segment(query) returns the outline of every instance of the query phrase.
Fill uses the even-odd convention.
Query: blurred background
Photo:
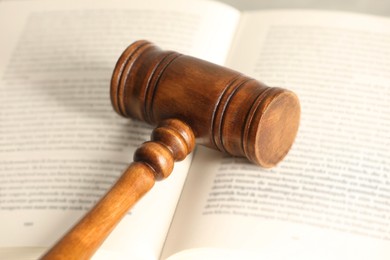
[[[235,7],[240,10],[270,9],[292,8],[301,9],[319,9],[330,10],[347,11],[364,13],[378,15],[386,16],[390,16],[390,0],[214,0],[217,1],[222,2]],[[5,1],[21,1],[19,0],[0,0],[0,2]],[[33,1],[35,0],[28,0]]]
[[[233,6],[241,10],[271,9],[289,8],[306,9],[314,9],[312,8],[330,10],[348,11],[365,13],[377,15],[390,16],[390,1],[386,0],[316,0],[271,0],[273,1],[265,0],[218,0],[220,1]]]

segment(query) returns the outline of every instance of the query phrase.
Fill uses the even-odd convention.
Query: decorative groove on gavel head
[[[164,51],[147,41],[141,40],[132,44],[127,48],[119,59],[115,67],[111,83],[111,100],[114,108],[120,115],[145,121],[151,124],[156,124],[166,119],[175,118],[184,122],[190,126],[195,135],[197,143],[202,144],[235,156],[245,156],[251,161],[264,167],[271,167],[277,164],[286,155],[293,143],[299,126],[300,110],[299,100],[293,92],[281,88],[269,87],[262,83],[230,69],[199,59],[171,51]]]

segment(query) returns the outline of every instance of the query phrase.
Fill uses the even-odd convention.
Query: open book
[[[302,107],[301,125],[296,141],[287,157],[276,168],[265,170],[251,164],[244,159],[227,157],[216,151],[200,147],[186,160],[177,164],[170,178],[157,184],[125,217],[95,255],[94,259],[348,259],[390,259],[390,20],[385,18],[337,12],[292,10],[244,12],[213,2],[196,2],[135,1],[60,1],[0,2],[0,30],[2,34],[0,60],[0,259],[34,259],[43,253],[100,198],[131,161],[135,148],[150,137],[151,128],[143,123],[122,118],[112,111],[109,96],[109,81],[116,61],[124,49],[135,40],[146,39],[160,46],[233,68],[270,85],[288,88],[298,94]]]

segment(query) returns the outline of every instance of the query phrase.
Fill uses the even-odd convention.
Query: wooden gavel
[[[155,181],[168,177],[173,169],[174,161],[182,160],[193,150],[196,138],[197,143],[219,150],[230,155],[244,157],[263,167],[273,167],[286,155],[294,140],[299,126],[300,110],[299,100],[293,92],[280,88],[272,88],[232,70],[192,57],[169,51],[163,51],[148,41],[137,41],[129,46],[120,57],[114,70],[111,85],[111,100],[114,108],[120,115],[145,121],[157,126],[152,133],[151,140],[141,145],[134,154],[134,161],[102,199],[59,241],[44,255],[41,259],[89,259],[128,210],[154,185]]]

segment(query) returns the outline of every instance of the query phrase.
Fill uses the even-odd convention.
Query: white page
[[[301,124],[296,142],[284,161],[274,169],[262,170],[242,159],[223,158],[219,153],[205,149],[196,154],[164,251],[164,257],[182,250],[191,250],[182,253],[187,260],[192,248],[228,248],[233,254],[243,249],[253,254],[245,259],[390,259],[389,203],[390,193],[390,86],[390,21],[385,19],[341,13],[296,11],[245,13],[242,21],[228,65],[273,86],[285,86],[296,92],[301,100],[302,110]],[[194,254],[201,254],[195,250]]]
[[[199,2],[193,3],[167,3],[159,1],[112,1],[108,2],[90,1],[42,2],[0,3],[0,30],[3,34],[0,52],[0,70],[1,74],[0,91],[0,192],[1,196],[0,213],[0,247],[46,247],[53,243],[104,193],[131,161],[134,149],[150,136],[151,128],[141,123],[121,118],[112,111],[109,98],[109,84],[112,71],[121,52],[132,42],[139,39],[147,39],[161,46],[220,63],[224,62],[239,14],[233,9],[214,3]],[[177,165],[170,178],[156,185],[118,226],[103,246],[103,250],[114,251],[120,256],[128,254],[135,258],[156,259],[160,252],[189,164],[189,159]],[[0,258],[11,259],[10,254],[18,258],[24,251],[0,250]]]

